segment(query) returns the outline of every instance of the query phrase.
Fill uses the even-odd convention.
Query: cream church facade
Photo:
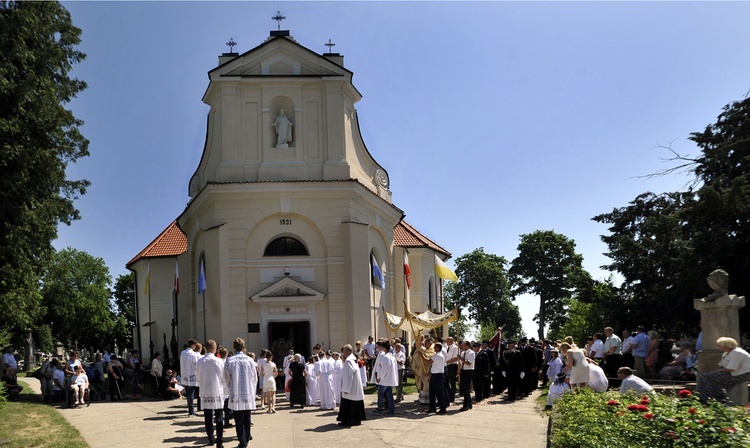
[[[307,356],[315,343],[336,351],[344,344],[373,337],[394,337],[386,331],[382,311],[403,315],[405,306],[416,312],[430,310],[442,313],[442,281],[435,273],[435,255],[445,260],[450,254],[403,220],[405,213],[392,202],[388,173],[367,150],[360,133],[355,105],[361,98],[339,53],[318,54],[297,43],[286,31],[274,31],[264,43],[243,54],[226,53],[219,57],[219,66],[209,72],[210,82],[202,100],[210,107],[205,145],[199,166],[189,182],[189,204],[180,216],[126,265],[136,274],[137,345],[145,356],[169,346],[172,359],[188,338],[213,339],[227,347],[236,336],[247,340],[249,351],[271,346],[280,354],[291,348]],[[406,285],[404,262],[408,253],[411,288]],[[382,273],[384,288],[377,273]]]

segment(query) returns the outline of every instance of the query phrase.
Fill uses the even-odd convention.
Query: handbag
[[[33,372],[33,377],[39,380],[41,379],[43,375],[42,373],[42,369],[40,368]]]
[[[123,376],[127,378],[132,378],[134,374],[134,369],[127,367],[126,366],[123,370]]]

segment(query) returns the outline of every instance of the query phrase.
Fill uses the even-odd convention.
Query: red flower
[[[643,416],[644,419],[648,419],[649,420],[654,418],[655,416],[654,414],[649,412],[650,413],[645,413]]]
[[[688,413],[692,414],[696,414],[697,411],[696,408],[690,408],[686,411],[688,411]]]
[[[641,412],[646,412],[649,410],[647,406],[642,404],[640,405],[636,405],[636,409]]]
[[[620,405],[618,404],[620,403],[613,399],[612,399],[607,402],[608,407],[609,406],[615,406]]]
[[[679,437],[678,434],[672,431],[670,431],[666,434],[670,437],[674,439],[678,438]]]
[[[648,398],[644,397],[640,402],[642,405],[646,405],[650,404],[650,400]]]
[[[627,406],[627,409],[631,411],[636,411],[638,410],[637,407],[639,405],[633,404],[631,404]]]
[[[731,433],[733,433],[732,434],[736,432],[736,429],[733,427],[724,427],[726,428],[722,428],[722,432]]]
[[[679,397],[687,397],[692,395],[693,394],[692,391],[691,391],[687,389],[683,389],[678,392]]]
[[[698,423],[702,425],[703,423],[704,425],[706,421],[703,419],[699,420]]]

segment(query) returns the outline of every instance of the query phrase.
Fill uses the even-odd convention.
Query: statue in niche
[[[277,141],[276,148],[288,148],[288,143],[292,141],[292,127],[293,125],[287,117],[284,109],[281,109],[280,112],[273,125],[275,130],[277,134]]]
[[[721,269],[717,269],[710,273],[707,279],[708,285],[715,291],[703,300],[706,302],[712,302],[723,296],[728,295],[728,280],[729,276],[727,272]]]

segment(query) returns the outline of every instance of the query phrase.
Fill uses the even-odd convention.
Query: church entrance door
[[[291,350],[304,356],[305,360],[309,359],[310,345],[310,325],[309,321],[302,321],[298,322],[269,322],[268,327],[269,334],[270,348],[273,354],[273,359],[276,364],[280,374],[277,378],[277,390],[284,390],[285,379],[283,369],[283,362],[285,358]]]

